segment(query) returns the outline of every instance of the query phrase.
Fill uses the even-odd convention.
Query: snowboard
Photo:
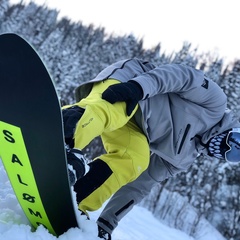
[[[36,52],[28,42],[18,35],[9,33],[0,35],[0,156],[18,200],[25,214],[34,228],[43,225],[53,234],[58,236],[65,232],[70,228],[78,226],[75,209],[68,177],[66,157],[64,142],[62,116],[61,109],[58,96],[50,76],[45,66]]]

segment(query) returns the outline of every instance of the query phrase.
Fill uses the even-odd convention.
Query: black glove
[[[62,110],[63,122],[64,129],[65,143],[70,146],[69,147],[73,148],[74,144],[73,139],[74,134],[77,123],[83,114],[85,110],[77,106],[73,106],[69,108],[67,108]]]
[[[139,100],[140,101],[143,97],[143,92],[142,88],[137,82],[133,81],[128,81],[130,82],[121,83],[112,85],[107,88],[102,94],[102,98],[112,104],[118,102],[125,101],[127,106],[127,114],[129,117],[136,106]]]

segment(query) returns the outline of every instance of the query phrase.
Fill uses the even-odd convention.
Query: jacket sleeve
[[[205,77],[203,72],[199,70],[192,68],[188,66],[177,64],[167,64],[155,68],[136,77],[132,79],[140,84],[143,90],[144,95],[143,99],[149,98],[159,94],[173,93],[178,94],[181,98],[185,99],[209,109],[210,110],[216,112],[224,112],[226,107],[227,98],[222,89],[214,82],[210,79]]]

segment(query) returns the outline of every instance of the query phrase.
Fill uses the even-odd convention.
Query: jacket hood
[[[238,128],[240,127],[240,123],[237,118],[229,109],[226,109],[226,110],[223,117],[219,123],[217,124],[212,128],[205,133],[203,134],[202,138],[202,142],[205,144],[213,137],[217,135],[233,128]]]

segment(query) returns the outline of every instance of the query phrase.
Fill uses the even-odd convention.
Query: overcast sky
[[[113,33],[117,35],[123,35],[133,33],[137,39],[143,38],[144,42],[144,47],[149,48],[161,43],[162,49],[168,53],[180,50],[184,41],[192,43],[192,48],[198,47],[198,52],[211,52],[229,61],[236,59],[240,59],[240,50],[239,46],[240,42],[239,26],[240,20],[240,0],[141,0],[46,0],[31,0],[41,5],[44,4],[60,11],[59,17],[66,16],[74,21],[80,21],[86,25],[93,24],[97,27],[104,27],[107,33]],[[15,3],[20,2],[20,0],[10,0],[11,3]],[[30,2],[30,0],[23,0],[24,4]]]

